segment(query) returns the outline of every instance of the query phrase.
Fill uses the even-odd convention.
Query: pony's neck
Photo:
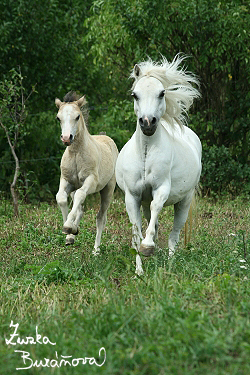
[[[140,152],[144,153],[144,151],[146,147],[148,151],[149,150],[151,146],[155,145],[160,139],[162,130],[162,126],[161,123],[159,123],[155,132],[153,135],[149,136],[144,135],[142,131],[138,122],[137,120],[136,137],[136,142],[140,149]]]
[[[84,121],[82,114],[81,115],[80,121],[77,133],[75,136],[73,143],[69,146],[69,150],[72,152],[77,152],[81,149],[83,150],[86,146],[90,138],[90,133],[89,133]]]

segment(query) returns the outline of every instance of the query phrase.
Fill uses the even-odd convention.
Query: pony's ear
[[[85,96],[82,96],[81,98],[76,101],[78,102],[76,102],[80,109],[84,104],[88,103],[87,102],[85,98]]]
[[[56,106],[57,106],[59,109],[62,104],[63,103],[59,100],[61,99],[56,98],[55,101]]]
[[[138,64],[137,63],[134,67],[134,74],[135,78],[138,78],[141,73],[141,72],[140,68]]]

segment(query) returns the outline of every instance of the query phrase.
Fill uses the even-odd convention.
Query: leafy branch
[[[18,216],[19,212],[18,207],[18,195],[16,190],[16,186],[19,174],[20,166],[19,159],[16,150],[18,145],[25,135],[25,122],[27,114],[25,104],[31,95],[35,90],[35,85],[29,95],[26,98],[24,92],[25,90],[22,83],[23,79],[20,67],[17,72],[15,69],[10,70],[9,77],[0,82],[0,124],[4,131],[15,162],[15,170],[12,183],[11,182],[10,189],[13,200],[14,210],[15,216]]]

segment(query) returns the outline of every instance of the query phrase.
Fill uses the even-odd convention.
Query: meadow
[[[95,235],[95,217],[98,205],[98,196],[89,197],[86,203],[85,212],[75,244],[70,246],[65,246],[65,237],[62,233],[62,219],[58,207],[54,203],[27,204],[21,203],[19,219],[14,217],[12,203],[6,200],[0,201],[0,281],[1,285],[0,300],[1,325],[0,330],[0,374],[51,375],[105,374],[112,375],[250,375],[250,267],[250,243],[249,234],[250,222],[249,201],[244,196],[234,199],[222,198],[215,202],[208,198],[197,198],[192,236],[188,244],[184,246],[182,233],[180,244],[173,258],[168,261],[167,240],[173,220],[173,207],[166,208],[161,214],[159,222],[159,235],[157,251],[152,258],[143,258],[144,276],[135,276],[135,256],[131,248],[131,229],[121,193],[117,190],[107,216],[108,222],[102,238],[101,253],[97,258],[92,255]]]

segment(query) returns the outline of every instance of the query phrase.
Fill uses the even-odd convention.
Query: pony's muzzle
[[[71,133],[69,136],[65,135],[62,134],[61,137],[62,142],[67,146],[68,146],[72,143],[73,139],[73,135]]]
[[[142,131],[145,135],[150,136],[154,134],[156,130],[157,126],[157,121],[156,117],[150,117],[144,116],[140,118],[139,119],[139,123]]]

